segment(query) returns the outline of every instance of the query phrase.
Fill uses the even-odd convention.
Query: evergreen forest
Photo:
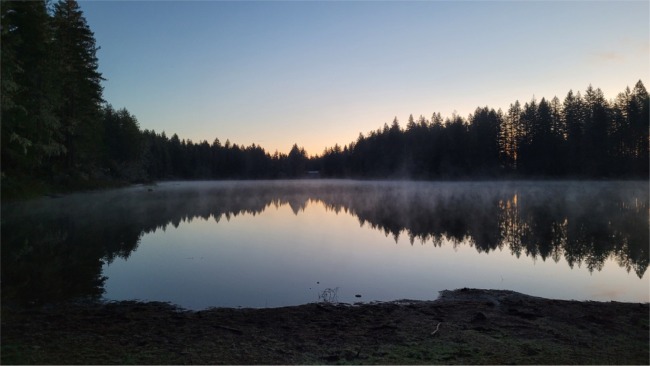
[[[319,177],[394,179],[495,179],[508,178],[647,179],[649,171],[649,95],[641,80],[609,101],[600,89],[589,85],[583,93],[570,90],[562,100],[557,97],[511,103],[506,110],[480,107],[468,116],[411,116],[402,126],[397,118],[343,146],[336,145],[315,156],[310,156],[296,143],[288,153],[269,153],[258,145],[243,146],[216,138],[210,144],[207,140],[195,142],[162,132],[141,129],[135,116],[126,109],[115,109],[102,96],[102,76],[98,69],[98,46],[76,0],[2,1],[1,11],[1,94],[2,128],[1,132],[2,186],[3,195],[23,195],[32,191],[91,188],[100,186],[174,179],[261,179],[300,178],[317,171]]]

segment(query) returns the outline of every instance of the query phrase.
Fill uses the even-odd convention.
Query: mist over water
[[[317,301],[324,290],[335,288],[339,302],[436,298],[439,290],[466,287],[509,289],[543,297],[586,300],[648,301],[649,223],[648,182],[420,182],[317,180],[309,181],[269,181],[167,182],[151,187],[142,186],[2,205],[2,300],[45,303],[83,297],[169,301],[195,310],[212,306],[276,307]]]

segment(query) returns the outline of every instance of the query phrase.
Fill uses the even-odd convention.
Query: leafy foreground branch
[[[443,292],[437,301],[403,301],[375,304],[353,305],[322,303],[271,309],[211,309],[197,312],[185,311],[163,303],[122,302],[103,304],[78,304],[35,309],[16,309],[5,305],[2,309],[2,364],[20,363],[37,364],[125,364],[129,363],[172,364],[190,363],[203,364],[312,364],[316,363],[389,364],[457,364],[649,364],[648,304],[584,302],[551,300],[524,295],[509,291],[463,289]]]

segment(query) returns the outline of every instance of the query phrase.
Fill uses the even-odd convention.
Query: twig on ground
[[[430,334],[433,336],[438,332],[438,331],[441,324],[441,323],[440,321],[437,325],[436,329]]]
[[[233,328],[227,326],[219,325],[213,325],[214,327],[226,330],[240,334],[243,334],[243,331],[239,329]]]

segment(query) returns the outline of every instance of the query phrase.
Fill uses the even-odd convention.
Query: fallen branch
[[[212,325],[216,328],[218,328],[230,331],[235,333],[242,334],[243,334],[243,331],[239,329],[233,328],[227,326],[219,325]]]
[[[441,324],[441,323],[440,321],[437,325],[436,329],[430,334],[433,336],[438,332],[438,331]]]

